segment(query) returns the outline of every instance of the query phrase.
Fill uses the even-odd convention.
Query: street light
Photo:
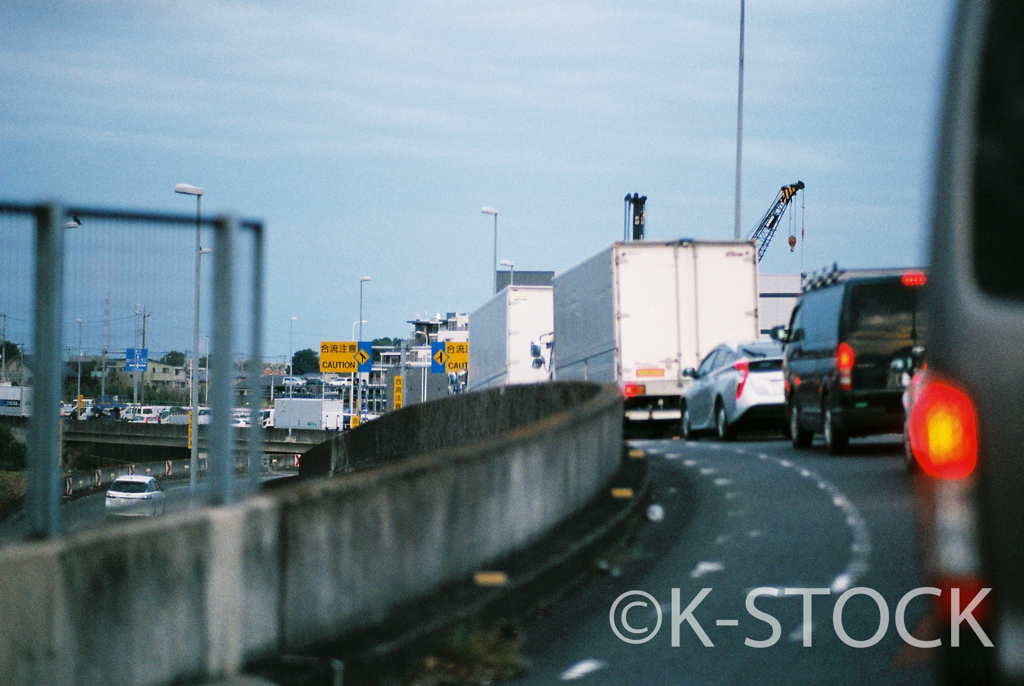
[[[194,337],[192,351],[192,362],[190,378],[190,403],[191,407],[189,424],[190,454],[190,494],[194,497],[197,485],[198,469],[198,438],[197,425],[198,415],[197,356],[199,348],[200,330],[201,260],[202,249],[201,244],[201,198],[204,193],[203,189],[189,184],[179,183],[174,186],[174,193],[195,196],[197,205],[196,222],[195,275],[194,328]]]
[[[360,294],[359,321],[360,326],[359,331],[359,339],[361,342],[363,334],[362,329],[362,324],[366,322],[363,319],[363,310],[362,306],[363,300],[363,284],[371,280],[371,276],[365,276],[360,278]]]
[[[507,260],[502,260],[498,263],[503,266],[509,267],[510,273],[510,278],[509,285],[510,287],[514,285],[514,262]]]
[[[494,251],[493,255],[494,265],[493,269],[494,273],[494,292],[496,293],[498,289],[497,286],[497,226],[498,212],[496,209],[489,207],[483,207],[480,213],[493,215],[494,219]]]
[[[355,322],[354,321],[352,328],[352,334],[351,336],[354,341],[355,339],[355,329],[357,325],[368,323],[364,320],[360,320]]]

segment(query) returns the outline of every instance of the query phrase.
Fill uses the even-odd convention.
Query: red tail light
[[[625,398],[630,398],[645,394],[646,389],[645,385],[632,382],[627,382],[623,388],[623,394]]]
[[[742,373],[742,375],[737,385],[736,392],[736,399],[739,399],[743,391],[749,375],[749,361],[745,358],[741,358],[735,362],[734,367],[736,370]]]
[[[909,419],[909,430],[912,450],[923,471],[934,477],[952,480],[962,479],[971,474],[977,463],[977,422],[975,409],[972,401],[964,392],[947,381],[928,376],[916,395]]]
[[[983,626],[988,626],[991,622],[991,587],[981,579],[973,576],[942,577],[936,582],[941,594],[935,597],[935,604],[938,616],[946,626],[950,625],[953,606],[951,602],[952,589],[959,589],[958,611],[964,611],[979,595],[984,594],[970,614]]]
[[[919,287],[925,285],[927,278],[923,272],[915,272],[908,272],[903,275],[901,280],[904,285],[910,287]]]
[[[855,357],[852,348],[844,342],[839,344],[837,351],[837,366],[840,388],[847,391],[852,389],[852,370],[854,366]]]

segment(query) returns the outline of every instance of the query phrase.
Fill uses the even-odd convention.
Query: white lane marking
[[[577,680],[606,667],[606,663],[602,661],[594,659],[585,659],[575,664],[563,672],[560,676],[560,680],[565,681]]]
[[[689,467],[693,467],[697,465],[697,464],[696,460],[688,459],[683,461],[684,466]]]
[[[762,534],[763,533],[759,530],[752,530],[748,531],[747,536],[752,539],[757,538],[759,538]]]
[[[726,478],[717,478],[713,480],[714,485],[719,487],[732,485],[734,480]]]
[[[812,476],[812,474],[809,470],[805,469],[800,469],[800,473],[802,477],[808,478]]]
[[[718,545],[723,545],[729,542],[733,539],[734,535],[732,534],[722,534],[716,537],[715,542]]]
[[[679,453],[670,453],[665,455],[666,459],[671,460],[679,459],[682,455]]]
[[[726,499],[730,500],[735,498],[738,494],[734,492],[729,492],[725,494]]]
[[[718,572],[724,570],[724,565],[719,562],[711,562],[703,561],[698,563],[695,569],[691,571],[690,576],[695,579],[700,578],[710,573]]]
[[[819,489],[825,491],[831,498],[831,503],[843,513],[846,525],[850,528],[853,540],[850,550],[851,556],[845,568],[833,580],[830,586],[833,592],[842,592],[854,586],[861,577],[870,570],[869,560],[871,549],[870,535],[865,521],[856,505],[841,491],[834,485],[811,470],[806,470],[809,478],[815,479]],[[760,454],[784,467],[793,464],[779,458],[761,453]]]
[[[792,467],[793,465],[792,463],[787,460],[782,459],[784,460],[778,460],[778,464],[783,467],[788,468]]]
[[[713,468],[707,467],[706,468],[702,468],[699,470],[701,475],[712,475],[718,472],[717,471],[717,470]]]

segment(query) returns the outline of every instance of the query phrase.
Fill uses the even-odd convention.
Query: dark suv
[[[790,435],[795,448],[809,447],[814,433],[823,433],[829,453],[838,454],[847,446],[850,437],[902,432],[904,421],[902,395],[914,363],[923,349],[926,328],[920,305],[920,293],[926,277],[922,271],[888,270],[845,272],[835,269],[810,280],[794,309],[786,341],[783,364]]]

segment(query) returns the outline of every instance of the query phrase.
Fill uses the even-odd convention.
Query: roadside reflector
[[[634,497],[634,492],[632,488],[612,488],[611,493],[612,497],[615,498],[626,499]]]
[[[98,469],[95,472],[95,478],[94,485],[95,487],[99,487],[102,483],[101,478],[101,473]]]
[[[71,496],[73,491],[72,482],[71,478],[67,478],[66,480],[65,495],[69,497]]]
[[[128,474],[130,475],[134,475],[135,473],[135,464],[134,466],[133,464],[128,466]]]
[[[474,583],[478,586],[503,586],[509,581],[506,573],[499,571],[482,571],[474,574]]]
[[[165,464],[165,476],[171,476],[172,474],[172,465],[171,461],[166,461]]]
[[[630,458],[643,458],[645,455],[644,451],[639,449],[631,449],[628,454]]]

